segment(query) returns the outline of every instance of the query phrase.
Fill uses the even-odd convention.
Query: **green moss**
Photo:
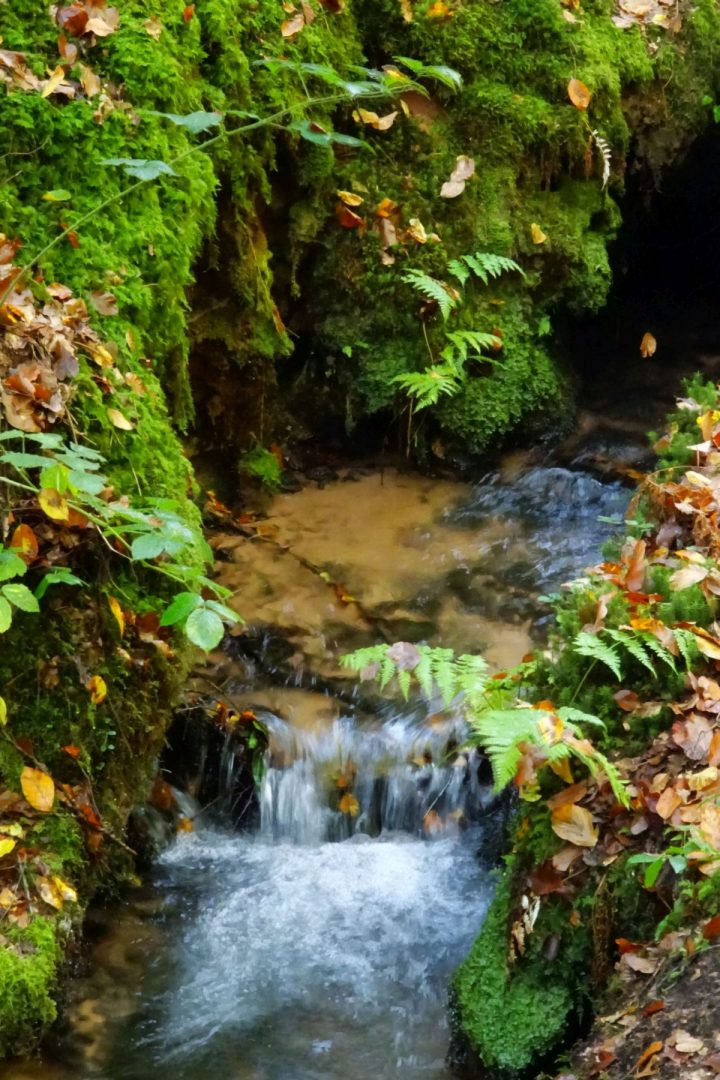
[[[36,917],[25,930],[10,929],[4,932],[5,942],[0,944],[0,985],[2,989],[0,996],[0,1056],[29,1050],[45,1026],[52,1022],[56,1015],[56,1007],[52,996],[57,974],[57,969],[62,953],[58,938],[56,920]]]
[[[520,962],[513,966],[508,964],[508,944],[513,915],[514,895],[511,872],[506,872],[500,883],[482,928],[468,956],[454,976],[453,984],[464,1034],[486,1069],[502,1071],[504,1075],[518,1075],[553,1048],[564,1035],[570,1014],[579,1006],[576,998],[577,972],[561,959],[551,963],[538,956],[532,963]],[[585,932],[577,929],[576,934],[586,942]]]

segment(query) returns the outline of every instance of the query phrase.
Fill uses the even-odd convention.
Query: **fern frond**
[[[411,269],[402,274],[402,280],[413,287],[417,291],[427,298],[437,303],[443,319],[447,320],[450,313],[457,305],[458,301],[457,297],[453,295],[448,286],[443,282],[426,274],[422,271],[415,269]]]
[[[499,791],[512,781],[516,774],[518,765],[522,757],[521,744],[530,742],[538,743],[538,729],[537,725],[540,714],[533,709],[512,709],[488,710],[470,718],[470,724],[478,737],[478,742],[487,755],[492,767],[495,789]]]
[[[436,648],[431,651],[431,663],[434,681],[439,690],[446,705],[450,703],[457,693],[459,688],[455,666],[455,659],[453,650],[449,649]]]
[[[496,279],[504,273],[515,271],[524,276],[524,271],[513,259],[492,253],[482,252],[478,252],[460,257],[469,269],[487,285],[491,279]]]
[[[590,134],[600,154],[603,165],[602,182],[602,188],[604,189],[609,181],[610,177],[612,154],[610,145],[604,137],[600,135],[597,129],[593,129]]]
[[[458,279],[461,285],[463,287],[471,275],[470,270],[461,260],[455,259],[449,262],[447,268],[448,272]]]
[[[603,663],[615,674],[619,681],[622,677],[620,661],[615,647],[601,640],[598,636],[581,630],[576,636],[572,644],[573,651],[581,655]]]
[[[623,646],[630,654],[634,658],[643,666],[655,677],[657,677],[657,673],[654,665],[650,657],[645,650],[643,641],[640,635],[632,631],[628,631],[609,629],[603,631],[618,644]]]
[[[687,670],[691,670],[696,662],[700,654],[696,642],[695,636],[692,632],[685,629],[675,628],[672,632],[685,663]]]
[[[604,728],[606,727],[605,723],[596,716],[570,706],[566,706],[558,709],[556,714],[565,722],[578,722],[587,723]]]
[[[460,384],[457,373],[448,365],[435,365],[421,372],[416,372],[395,376],[391,381],[398,384],[406,393],[409,397],[415,399],[414,410],[417,411],[437,403],[441,395],[452,396],[460,391]]]
[[[645,647],[651,651],[660,659],[672,670],[674,674],[677,674],[677,668],[673,654],[653,635],[649,633],[643,633],[642,637]]]

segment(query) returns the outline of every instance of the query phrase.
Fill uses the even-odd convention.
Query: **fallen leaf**
[[[640,353],[643,358],[650,358],[655,355],[657,348],[657,342],[654,336],[650,332],[646,332],[641,339],[640,348]]]
[[[125,617],[121,607],[117,599],[112,596],[108,596],[108,603],[111,611],[117,622],[121,638],[125,631]]]
[[[456,198],[465,191],[465,182],[461,180],[450,180],[443,183],[440,192],[440,196],[443,198]]]
[[[16,840],[10,837],[0,836],[0,859],[12,852],[16,845]]]
[[[303,30],[305,26],[305,18],[302,12],[299,12],[291,18],[282,23],[280,29],[281,33],[284,38],[291,38],[295,36]]]
[[[352,192],[342,190],[338,190],[336,194],[346,206],[355,207],[363,204],[364,200],[362,197]]]
[[[668,787],[661,794],[657,802],[655,810],[657,814],[665,820],[669,819],[675,811],[681,804],[681,799],[672,787]]]
[[[37,556],[39,549],[38,541],[35,533],[31,527],[26,524],[19,524],[13,532],[10,542],[9,547],[29,565]]]
[[[39,504],[44,513],[52,520],[57,521],[67,521],[69,516],[69,508],[65,499],[58,491],[53,488],[47,488],[40,491],[38,497]]]
[[[647,1017],[665,1009],[665,1004],[663,1000],[659,999],[655,999],[647,1004],[641,1011],[643,1017]]]
[[[355,817],[358,815],[360,808],[357,798],[351,793],[346,793],[340,798],[338,805],[340,812]]]
[[[132,422],[125,417],[120,411],[114,408],[107,408],[107,414],[108,418],[114,427],[121,430],[128,431],[134,430],[134,426]]]
[[[589,848],[595,847],[598,840],[598,832],[593,823],[591,813],[586,809],[573,804],[566,804],[555,808],[552,813],[551,820],[552,829],[560,838],[580,847]]]
[[[44,771],[30,767],[25,767],[20,776],[21,789],[26,800],[36,811],[47,812],[52,809],[55,793],[55,787],[53,779]]]
[[[703,927],[702,934],[705,939],[710,940],[720,936],[720,915],[716,915],[707,922]]]
[[[92,703],[96,705],[100,704],[107,696],[108,691],[107,684],[101,675],[94,675],[86,682],[86,688],[90,694]]]
[[[590,104],[591,98],[591,94],[587,86],[580,80],[573,78],[568,82],[567,89],[568,97],[573,105],[580,110],[586,110]]]
[[[635,1066],[636,1071],[638,1072],[656,1055],[663,1049],[663,1042],[658,1040],[651,1043],[643,1052],[638,1059]]]
[[[530,230],[533,244],[537,245],[541,245],[546,242],[547,236],[539,226],[535,223],[531,223]]]
[[[453,13],[444,1],[445,0],[434,0],[427,10],[427,17],[433,19],[439,19],[445,21],[453,17]]]
[[[143,25],[148,35],[156,41],[160,39],[163,31],[163,24],[160,18],[156,16],[152,16],[146,20]]]

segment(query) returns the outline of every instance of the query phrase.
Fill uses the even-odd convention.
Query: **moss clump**
[[[55,986],[57,970],[62,954],[56,920],[37,916],[24,931],[11,929],[4,932],[5,941],[0,949],[0,985],[2,989],[0,996],[0,1056],[29,1050],[45,1026],[55,1019],[56,1009],[52,994]]]
[[[579,1010],[578,971],[573,969],[573,953],[587,944],[587,936],[582,927],[574,932],[578,939],[566,959],[544,960],[542,956],[510,966],[508,960],[508,944],[515,905],[515,894],[510,873],[506,872],[499,885],[483,926],[468,956],[454,976],[453,984],[464,1036],[487,1070],[502,1070],[504,1075],[518,1075],[528,1068],[531,1062],[539,1060],[558,1044],[567,1028],[571,1014]],[[543,937],[542,926],[537,926],[537,933]]]

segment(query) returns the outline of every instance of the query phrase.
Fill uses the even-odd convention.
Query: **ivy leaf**
[[[197,111],[184,115],[162,112],[153,112],[149,114],[167,119],[177,126],[181,126],[193,134],[197,134],[222,124],[223,115],[218,112]]]
[[[160,626],[168,626],[173,625],[184,620],[197,608],[203,603],[199,595],[189,592],[183,592],[175,596],[173,600],[164,613],[160,621]]]
[[[2,595],[16,607],[22,611],[34,613],[39,611],[39,605],[36,598],[26,585],[19,583],[10,583],[2,587]]]
[[[136,159],[126,158],[112,158],[103,160],[100,164],[122,168],[127,174],[136,179],[144,181],[151,181],[162,175],[174,176],[178,175],[167,162],[159,160]]]
[[[185,632],[190,641],[199,646],[203,651],[208,652],[215,648],[221,641],[224,635],[224,629],[223,622],[217,614],[204,606],[195,609],[189,616],[185,625]]]

